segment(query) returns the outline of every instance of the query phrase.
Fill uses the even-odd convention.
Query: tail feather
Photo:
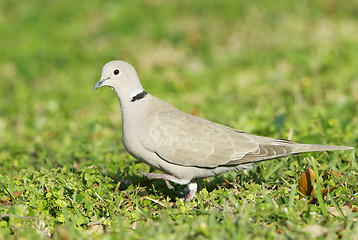
[[[345,146],[325,145],[307,144],[295,144],[294,147],[292,154],[297,154],[307,152],[316,152],[327,151],[346,150],[351,150],[355,148],[351,147]]]
[[[251,163],[255,163],[272,159],[291,156],[292,155],[303,153],[312,152],[332,151],[339,150],[350,150],[354,149],[353,147],[343,146],[326,145],[304,144],[296,143],[286,140],[277,140],[276,138],[274,144],[264,145],[266,144],[260,145],[257,151],[246,154],[243,158],[231,161],[226,165],[239,165]]]

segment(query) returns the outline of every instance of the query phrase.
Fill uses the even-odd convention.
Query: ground
[[[169,102],[183,111],[254,134],[280,138],[289,138],[297,142],[343,145],[357,147],[358,139],[358,14],[358,1],[253,1],[176,0],[130,1],[51,1],[37,0],[19,3],[15,1],[3,0],[0,5],[0,79],[0,239],[70,239],[74,235],[78,239],[282,239],[338,238],[349,239],[358,238],[357,209],[357,155],[355,151],[307,154],[260,163],[251,171],[234,172],[200,181],[201,191],[193,201],[186,203],[182,201],[186,191],[183,186],[174,185],[175,190],[169,190],[164,182],[146,180],[137,172],[154,170],[136,160],[125,151],[121,139],[121,123],[120,106],[114,93],[108,87],[92,92],[93,85],[100,79],[102,66],[110,60],[119,59],[128,61],[136,68],[143,85],[148,92]],[[299,184],[300,176],[309,169],[317,177],[313,183],[314,193],[298,193],[305,185]]]

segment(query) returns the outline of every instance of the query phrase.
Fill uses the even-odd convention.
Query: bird
[[[103,86],[107,86],[114,90],[119,99],[122,119],[122,136],[123,144],[128,153],[138,160],[162,172],[140,173],[149,179],[161,179],[166,181],[168,187],[173,188],[168,181],[182,185],[187,185],[189,191],[184,200],[189,201],[195,197],[198,190],[198,181],[210,177],[219,175],[231,171],[237,171],[245,169],[251,169],[256,163],[267,160],[285,157],[292,155],[308,152],[330,151],[337,150],[349,150],[353,147],[296,143],[289,140],[272,138],[254,135],[195,116],[181,111],[170,104],[144,91],[134,66],[122,60],[115,60],[107,63],[103,66],[101,77],[94,87],[93,91]]]

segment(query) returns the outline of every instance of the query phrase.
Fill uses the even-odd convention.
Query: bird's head
[[[118,60],[109,62],[104,65],[102,72],[101,78],[96,84],[93,89],[93,91],[103,86],[108,86],[116,91],[119,96],[121,92],[125,92],[129,94],[137,92],[143,89],[138,78],[136,71],[133,66],[128,63],[124,61]]]

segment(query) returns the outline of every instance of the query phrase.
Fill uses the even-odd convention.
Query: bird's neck
[[[126,121],[131,121],[139,115],[142,110],[141,108],[142,108],[143,103],[148,96],[147,92],[142,88],[137,88],[136,91],[121,93],[116,92],[118,93],[117,94],[120,104],[122,114],[122,118],[123,122]]]
[[[120,90],[118,91],[116,90],[117,95],[120,102],[121,106],[126,107],[126,105],[132,105],[129,103],[133,103],[139,101],[145,97],[147,93],[142,87],[140,87],[133,91],[129,92],[121,92]]]
[[[143,88],[141,91],[129,95],[125,98],[122,96],[118,96],[120,102],[122,121],[122,132],[123,142],[127,138],[131,138],[136,131],[136,129],[140,129],[144,122],[146,122],[146,115],[150,101],[147,100],[150,98],[150,94],[146,93]]]

